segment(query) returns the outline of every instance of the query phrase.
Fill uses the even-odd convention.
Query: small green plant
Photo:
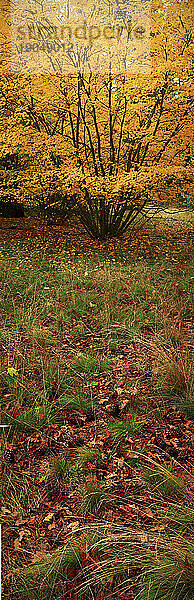
[[[87,410],[91,408],[93,404],[89,398],[90,397],[84,397],[78,393],[77,396],[76,396],[65,394],[66,395],[61,395],[59,399],[58,398],[58,403],[60,407],[67,411],[71,411],[74,410],[80,412],[87,412]]]
[[[194,383],[193,372],[192,357],[188,350],[183,351],[179,348],[170,347],[170,348],[157,347],[157,352],[160,377],[159,379],[158,386],[162,393],[164,398],[176,404],[178,408],[184,411],[188,417],[193,418],[194,414],[192,399],[193,397],[193,381]]]
[[[185,494],[185,487],[184,483],[181,478],[176,476],[173,472],[172,468],[169,467],[168,469],[159,465],[157,467],[156,462],[152,467],[146,466],[146,468],[143,468],[142,478],[150,484],[154,492],[158,492],[161,495],[168,496],[172,496],[176,495]]]
[[[97,464],[99,464],[101,460],[102,461],[100,452],[99,447],[95,445],[96,446],[88,446],[78,450],[76,456],[75,467],[78,471],[85,468],[86,467],[88,463]]]
[[[141,421],[135,416],[137,415],[129,415],[125,421],[124,420],[122,421],[118,420],[109,428],[111,438],[114,444],[119,445],[124,439],[127,435],[131,435],[136,432],[140,431],[142,429],[146,422],[146,420],[141,420]]]
[[[23,411],[18,411],[17,415],[15,414],[14,416],[8,413],[3,413],[3,418],[5,423],[10,426],[10,428],[16,432],[32,430],[41,430],[48,426],[52,424],[63,424],[64,420],[63,411],[60,409],[58,409],[54,406],[45,403],[34,407],[29,410]]]
[[[62,488],[66,493],[70,492],[73,488],[75,484],[75,474],[69,461],[67,461],[66,457],[60,456],[59,457],[52,459],[46,467],[47,468],[43,467],[43,473],[40,472],[40,482],[46,482],[49,495],[55,495],[60,493]]]
[[[81,354],[82,355],[79,355],[74,365],[75,370],[79,372],[91,374],[99,373],[105,371],[105,372],[109,370],[110,368],[110,363],[106,358],[104,359],[98,358],[93,356]]]
[[[44,559],[39,564],[35,564],[20,572],[19,576],[16,577],[16,591],[18,588],[18,598],[33,600],[42,599],[48,600],[52,599],[57,600],[64,597],[62,591],[64,587],[60,585],[68,577],[68,573],[75,572],[82,568],[81,555],[79,540],[70,540],[65,547],[58,549],[49,555],[47,554]]]
[[[95,513],[99,513],[102,509],[105,506],[109,503],[113,502],[115,499],[111,492],[111,488],[103,484],[99,484],[99,482],[88,482],[82,486],[81,490],[81,500],[80,509],[82,514]]]

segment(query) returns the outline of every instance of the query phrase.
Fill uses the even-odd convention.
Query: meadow
[[[102,244],[91,240],[82,230],[71,224],[56,228],[50,228],[27,219],[19,221],[1,220],[0,348],[2,415],[2,474],[3,574],[3,595],[4,599],[57,600],[100,600],[116,598],[120,600],[191,600],[194,580],[192,534],[193,508],[191,464],[193,420],[192,394],[193,389],[192,354],[192,302],[191,221],[168,222],[161,218],[151,222],[131,240],[128,233],[123,238]]]

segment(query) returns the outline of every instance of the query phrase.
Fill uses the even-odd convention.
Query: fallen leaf
[[[115,389],[119,397],[124,391],[123,388],[117,387]]]
[[[80,526],[80,525],[79,521],[74,521],[76,522],[73,522],[69,524],[68,523],[67,529],[71,529],[72,532],[75,532]]]
[[[16,521],[15,524],[17,526],[24,524],[29,520],[27,519],[22,519],[24,518],[20,516]]]
[[[50,522],[52,519],[54,515],[53,511],[52,513],[49,513],[43,520],[43,522]]]
[[[15,551],[18,551],[20,547],[20,542],[19,538],[18,538],[14,540],[14,547]]]
[[[27,535],[28,536],[32,535],[31,534],[31,532],[29,530],[25,529],[20,531],[19,532],[19,537],[14,540],[14,548],[16,551],[19,550],[20,546],[20,542],[22,541],[23,537]]]
[[[45,552],[40,550],[41,551],[37,551],[33,556],[32,561],[31,559],[32,564],[39,563],[42,561],[46,560],[51,557],[51,555]]]
[[[144,514],[150,518],[153,518],[154,516],[151,510],[152,509],[147,508],[144,510]]]
[[[2,515],[6,514],[10,514],[13,518],[14,517],[18,515],[18,511],[16,510],[11,511],[5,507],[3,507],[2,505],[1,510]]]
[[[48,530],[50,530],[55,529],[56,523],[54,522],[48,525]]]
[[[122,409],[126,407],[125,406],[129,403],[129,399],[127,398],[123,400],[122,399],[121,406]]]
[[[7,374],[9,374],[12,378],[14,375],[18,375],[18,371],[14,368],[13,367],[9,367],[7,370]]]

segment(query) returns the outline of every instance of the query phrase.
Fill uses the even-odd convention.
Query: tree
[[[180,4],[175,1],[168,9],[163,1],[154,3],[152,11],[151,38],[152,74],[114,75],[109,72],[107,76],[80,73],[76,75],[11,75],[4,72],[1,90],[1,114],[6,114],[7,131],[2,136],[2,159],[9,151],[28,157],[28,167],[21,173],[16,173],[18,184],[15,196],[25,197],[28,187],[28,194],[36,200],[42,186],[47,195],[56,192],[76,200],[75,212],[92,237],[103,239],[123,233],[141,218],[145,207],[150,200],[156,201],[158,194],[171,182],[178,179],[190,183],[190,147],[191,139],[190,118],[192,106],[191,85],[191,55],[190,10],[186,2]],[[3,173],[4,181],[8,173]]]

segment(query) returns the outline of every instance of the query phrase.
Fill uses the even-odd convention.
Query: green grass
[[[13,416],[8,413],[2,413],[2,417],[4,421],[11,429],[15,433],[29,431],[40,431],[52,424],[56,424],[60,425],[64,424],[64,416],[62,411],[51,405],[43,404],[39,406],[35,406],[31,409],[23,412],[18,411],[18,414]]]
[[[77,485],[78,479],[76,476],[76,472],[71,463],[67,458],[63,456],[59,456],[50,460],[49,463],[42,467],[40,471],[40,475],[39,479],[40,483],[46,484],[48,494],[49,498],[53,496],[58,497],[62,490],[67,496],[75,487]]]
[[[137,415],[128,415],[126,420],[124,421],[117,420],[109,429],[110,433],[110,436],[113,444],[118,446],[125,438],[127,436],[133,435],[135,433],[141,430],[144,426],[146,422],[146,420],[140,420],[135,416]]]
[[[194,380],[193,375],[192,351],[187,348],[183,350],[179,344],[173,346],[171,342],[168,348],[159,344],[157,344],[156,352],[158,363],[158,388],[162,391],[163,398],[174,404],[188,416],[188,418],[193,418],[194,414],[193,405],[193,384]]]
[[[80,510],[83,515],[87,515],[89,513],[99,514],[108,504],[112,505],[114,503],[115,499],[113,492],[111,492],[110,486],[107,486],[98,482],[88,482],[83,484],[81,488],[81,497]]]
[[[31,600],[47,598],[48,599],[52,597],[56,600],[63,597],[63,588],[60,584],[61,580],[65,578],[65,575],[69,572],[76,572],[82,567],[81,560],[81,553],[79,545],[79,542],[70,542],[66,546],[61,548],[61,550],[56,550],[46,561],[42,561],[38,566],[36,565],[30,567],[22,573],[20,575],[16,580],[16,584],[20,598],[26,599],[27,596]]]
[[[100,450],[98,446],[94,445],[95,446],[87,446],[77,451],[75,466],[78,471],[83,470],[81,469],[86,469],[88,463],[97,464],[101,463],[102,461]]]
[[[72,246],[68,240],[59,247],[46,246],[39,252],[35,245],[26,248],[23,242],[6,243],[1,256],[2,274],[0,286],[2,351],[1,356],[2,420],[10,426],[3,432],[5,451],[11,445],[16,456],[14,466],[6,458],[2,481],[2,506],[9,511],[8,543],[19,535],[15,520],[20,517],[27,520],[20,527],[30,529],[30,519],[35,517],[35,523],[18,553],[6,548],[9,570],[13,575],[14,597],[33,600],[61,600],[72,595],[72,600],[98,600],[102,597],[122,599],[133,593],[135,600],[190,600],[192,585],[192,552],[191,543],[193,510],[189,490],[173,464],[171,469],[161,455],[161,463],[149,460],[150,447],[133,457],[128,456],[127,438],[131,438],[134,451],[139,440],[147,444],[149,432],[145,422],[158,422],[169,404],[175,404],[187,418],[191,419],[192,378],[190,354],[189,323],[192,314],[191,269],[188,247],[171,255],[171,249],[163,246],[158,239],[158,247],[154,240],[148,249],[144,240],[140,250],[115,246],[100,248],[87,247],[87,254],[76,241]],[[60,442],[60,454],[56,457],[46,457],[34,463],[34,448],[51,438]],[[39,546],[46,541],[45,559],[30,565],[32,547]],[[145,502],[150,502],[154,515],[151,526],[143,521],[142,513]],[[84,446],[66,444],[66,431],[76,438],[83,435]],[[116,389],[119,394],[115,399],[121,408],[121,419],[113,420],[112,413]],[[75,415],[82,418],[81,424],[66,425]],[[54,515],[51,529],[45,519],[49,513]],[[5,599],[10,598],[10,585],[6,579]],[[95,411],[95,417],[91,422],[87,414]],[[104,472],[102,480],[97,481],[98,473]],[[70,526],[75,522],[75,531]]]
[[[70,412],[74,410],[75,411],[86,413],[91,407],[92,409],[94,402],[88,396],[84,396],[80,394],[76,396],[71,396],[67,394],[63,395],[61,395],[58,400],[58,405],[65,410]]]
[[[93,374],[97,374],[101,372],[105,372],[109,371],[111,367],[110,362],[109,360],[105,358],[105,359],[98,357],[88,355],[90,354],[83,355],[85,354],[80,354],[77,358],[73,364],[74,370],[82,373]]]
[[[87,526],[84,533],[77,540],[72,540],[69,546],[54,552],[48,558],[38,565],[27,568],[18,581],[22,595],[28,587],[39,599],[39,595],[43,590],[46,598],[50,598],[51,584],[53,584],[52,593],[52,598],[56,596],[59,580],[64,578],[69,569],[82,570],[82,582],[74,587],[75,598],[85,598],[85,594],[104,592],[107,599],[112,595],[121,598],[133,592],[135,599],[147,600],[150,598],[154,600],[190,600],[193,596],[194,583],[193,578],[194,573],[193,552],[193,547],[191,542],[183,537],[167,536],[152,533],[148,539],[143,531],[129,530],[123,526],[105,525],[100,520],[97,525],[92,527],[89,531]],[[87,543],[87,552],[89,557],[98,556],[98,560],[91,560],[92,564],[84,568],[80,548],[84,548],[84,542]],[[38,577],[41,584],[37,590]],[[35,596],[28,596],[34,600]]]
[[[142,477],[145,481],[149,483],[155,493],[159,493],[161,495],[172,497],[176,496],[185,495],[185,486],[183,481],[173,473],[173,470],[169,468],[167,469],[161,469],[155,465],[155,467],[143,469],[142,473]]]
[[[172,503],[173,504],[169,504],[168,509],[165,508],[161,509],[161,520],[163,523],[165,519],[169,532],[176,531],[180,533],[178,534],[184,535],[184,534],[192,536],[193,525],[194,519],[194,510],[192,505],[181,506],[180,504],[176,504]]]

